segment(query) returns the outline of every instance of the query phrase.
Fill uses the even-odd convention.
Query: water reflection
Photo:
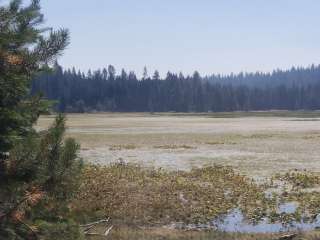
[[[304,231],[313,230],[320,226],[320,216],[318,215],[316,219],[312,223],[302,222],[304,221],[298,222],[293,222],[289,224],[275,223],[270,223],[269,219],[265,218],[257,224],[248,223],[242,213],[239,209],[235,209],[224,217],[222,220],[216,221],[214,222],[218,230],[226,232],[252,233],[273,233],[293,231]],[[296,203],[286,203],[281,205],[280,205],[278,209],[279,213],[285,213],[290,214],[295,212],[298,207]]]

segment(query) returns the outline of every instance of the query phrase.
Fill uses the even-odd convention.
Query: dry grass
[[[110,147],[109,148],[110,151],[115,151],[128,150],[132,150],[137,148],[137,146],[132,144],[127,144],[129,145],[113,145]]]
[[[214,164],[230,165],[238,171],[251,177],[269,177],[277,173],[285,172],[291,169],[304,169],[320,171],[320,150],[319,146],[320,126],[315,119],[320,116],[320,112],[260,112],[256,113],[182,114],[115,113],[93,114],[74,114],[68,115],[68,136],[73,137],[81,143],[82,148],[81,155],[87,161],[104,165],[123,159],[127,162],[137,163],[147,166],[160,167],[171,170],[189,170],[193,167],[201,167]],[[45,116],[39,120],[38,128],[42,129],[49,125],[54,116]],[[189,146],[193,148],[178,148],[181,146]],[[126,146],[139,146],[134,149]],[[154,146],[164,146],[161,148],[154,148]]]
[[[192,146],[186,145],[161,145],[159,146],[154,146],[155,149],[195,149],[197,148]]]
[[[229,145],[236,145],[237,143],[236,142],[222,141],[211,141],[209,142],[205,142],[205,144],[212,145],[226,145],[224,144]]]

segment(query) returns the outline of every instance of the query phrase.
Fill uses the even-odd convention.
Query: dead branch
[[[110,226],[110,227],[106,229],[105,233],[103,234],[92,232],[84,232],[85,235],[90,236],[96,236],[107,237],[112,229],[113,227],[114,226]]]
[[[84,228],[83,232],[84,230],[84,233],[88,232],[93,228],[94,228],[95,225],[94,225]]]
[[[114,227],[112,226],[108,227],[107,225],[106,230],[103,235],[102,234],[94,232],[90,232],[90,230],[94,228],[95,226],[100,224],[103,223],[109,222],[109,217],[108,219],[104,219],[94,222],[82,225],[79,226],[85,229],[83,231],[86,236],[94,236],[107,237],[112,229]]]
[[[105,237],[107,236],[102,235],[104,234],[94,233],[85,233],[86,236],[94,236]]]
[[[112,225],[111,227],[107,228],[104,234],[104,236],[108,236],[113,227]]]
[[[104,219],[94,222],[82,225],[79,226],[85,228],[86,228],[97,225],[102,223],[109,222],[110,219],[108,218],[109,219]]]

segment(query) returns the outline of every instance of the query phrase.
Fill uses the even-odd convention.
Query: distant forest
[[[285,71],[278,70],[271,73],[245,73],[226,75],[215,75],[203,77],[196,71],[191,77],[168,72],[165,78],[161,79],[158,71],[149,76],[145,67],[142,79],[138,79],[134,72],[127,73],[124,69],[117,75],[115,68],[110,65],[104,69],[85,74],[74,69],[65,70],[56,63],[53,72],[41,75],[32,82],[32,95],[41,92],[49,99],[58,100],[57,110],[63,112],[82,112],[105,111],[130,112],[136,111],[147,112],[166,112],[170,111],[183,112],[210,112],[263,110],[313,110],[320,109],[320,65],[312,65],[307,68],[295,68]]]

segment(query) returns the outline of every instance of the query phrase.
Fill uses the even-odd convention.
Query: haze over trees
[[[134,72],[127,72],[123,70],[117,74],[115,68],[110,65],[106,68],[92,72],[91,70],[86,74],[75,69],[64,70],[56,62],[53,73],[44,74],[33,81],[32,88],[32,95],[42,91],[47,98],[60,101],[56,109],[62,112],[113,111],[125,112],[123,111],[162,112],[171,111],[182,112],[233,111],[266,110],[276,109],[281,110],[311,110],[320,109],[320,66],[312,65],[306,68],[295,68],[285,71],[278,70],[271,73],[245,73],[225,75],[215,75],[203,77],[196,71],[191,77],[168,72],[165,78],[161,79],[158,70],[149,76],[146,68],[144,68],[142,79],[138,79]]]

